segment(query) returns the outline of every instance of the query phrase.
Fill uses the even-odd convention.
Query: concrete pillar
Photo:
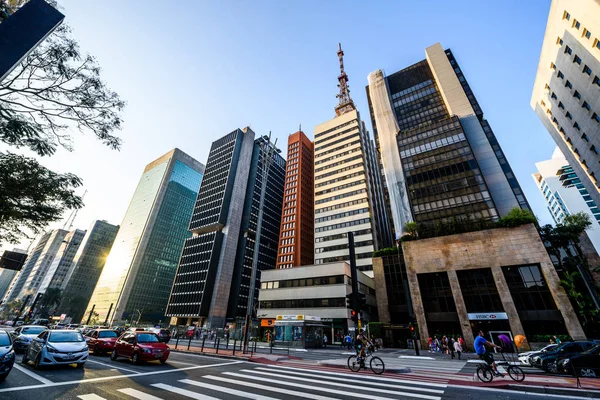
[[[379,321],[385,323],[391,323],[391,319],[389,311],[389,305],[384,269],[384,257],[377,257],[372,259],[375,285],[378,316]]]
[[[419,330],[419,335],[422,349],[428,349],[428,339],[429,335],[425,315],[420,289],[418,283],[417,274],[407,266],[407,276],[409,283],[410,290],[413,307]]]
[[[466,347],[473,348],[474,339],[466,307],[458,279],[457,274],[455,270],[449,270],[447,272],[455,304],[463,337]]]
[[[520,335],[526,336],[515,305],[506,281],[501,267],[494,267],[496,268],[491,268],[498,293],[504,309],[508,317],[509,323],[513,336]],[[518,349],[522,351],[526,349]]]

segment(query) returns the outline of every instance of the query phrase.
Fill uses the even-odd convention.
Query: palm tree
[[[40,304],[41,308],[52,308],[56,306],[61,303],[62,297],[62,289],[58,288],[48,288],[41,299]]]

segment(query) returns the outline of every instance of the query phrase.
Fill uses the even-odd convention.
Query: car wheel
[[[118,356],[117,353],[116,349],[113,349],[112,353],[111,354],[110,359],[114,361],[115,360],[116,360]]]
[[[160,362],[161,364],[165,364],[167,360],[166,358],[164,359],[160,359]]]
[[[134,353],[132,359],[132,363],[136,365],[142,364],[141,363],[141,359],[140,361],[138,353]]]
[[[555,374],[557,373],[557,363],[555,360],[554,362],[550,362],[546,364],[546,366],[545,370],[550,373]]]
[[[579,371],[579,376],[584,377],[595,377],[597,376],[593,369],[589,368],[581,368]]]

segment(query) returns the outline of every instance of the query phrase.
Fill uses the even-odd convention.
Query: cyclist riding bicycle
[[[495,376],[505,376],[498,371],[492,352],[487,351],[486,346],[495,348],[502,349],[501,347],[490,342],[485,339],[483,331],[479,331],[479,335],[475,338],[474,345],[475,351],[481,360],[483,360],[492,367]]]
[[[357,335],[356,340],[356,346],[359,350],[359,352],[358,361],[362,361],[366,356],[365,354],[365,350],[368,346],[372,346],[372,344],[362,328],[359,331],[359,335]]]

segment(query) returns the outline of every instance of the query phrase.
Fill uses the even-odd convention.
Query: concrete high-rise
[[[56,256],[49,268],[37,292],[44,293],[48,287],[64,289],[66,283],[65,278],[69,273],[73,265],[73,260],[86,233],[86,231],[77,229],[68,233],[61,244]]]
[[[373,71],[368,78],[367,92],[373,127],[386,182],[387,195],[397,237],[401,236],[407,222],[415,221],[424,225],[434,226],[438,222],[449,222],[455,219],[481,219],[496,220],[516,207],[530,208],[507,160],[466,79],[451,50],[444,50],[439,43],[425,49],[426,59],[388,76],[381,70]]]
[[[592,224],[586,233],[598,253],[600,253],[600,210],[579,178],[558,147],[554,153],[551,159],[536,163],[537,172],[533,174],[534,180],[546,202],[550,213],[556,223],[562,223],[566,216],[581,212],[587,213]]]
[[[553,0],[551,5],[535,81],[531,101],[532,107],[564,155],[567,161],[588,191],[590,196],[596,204],[600,204],[600,115],[600,2],[593,0],[570,1],[566,0]]]
[[[365,271],[372,271],[372,254],[375,249],[389,246],[391,241],[391,229],[388,222],[381,193],[380,173],[377,164],[375,148],[367,130],[349,94],[348,79],[343,66],[343,52],[340,45],[338,53],[341,73],[338,79],[340,83],[339,104],[335,107],[336,117],[315,127],[314,134],[315,245],[315,265],[349,260],[347,232],[355,232],[355,249],[358,269]]]
[[[103,321],[109,315],[109,322],[130,320],[156,322],[163,319],[177,265],[185,239],[191,236],[187,229],[187,224],[192,213],[196,196],[204,171],[204,165],[178,149],[173,149],[146,166],[123,220],[115,241],[88,305],[87,313],[95,304],[95,310]]]
[[[276,268],[280,269],[313,264],[314,260],[314,172],[313,167],[314,145],[301,130],[288,136],[288,151],[286,165],[286,173],[284,191],[284,198]]]
[[[43,247],[37,255],[37,251],[39,244],[35,248],[33,253],[25,264],[16,284],[9,300],[16,299],[20,299],[28,295],[32,298],[36,295],[41,284],[48,270],[56,257],[64,239],[68,231],[61,229],[57,229],[48,233],[48,236]],[[44,236],[39,243],[43,242]]]
[[[71,266],[65,273],[62,279],[56,281],[56,286],[48,286],[63,288],[62,301],[58,308],[60,314],[65,313],[75,322],[81,321],[88,301],[92,294],[107,260],[109,254],[115,240],[119,227],[103,221],[94,221],[88,230],[72,260]]]
[[[255,139],[255,133],[249,128],[235,130],[213,143],[208,158],[206,172],[200,188],[189,228],[194,236],[186,240],[173,285],[167,310],[172,325],[198,323],[208,328],[222,328],[228,323],[245,317],[247,308],[263,177],[263,159],[272,149],[273,144],[261,137]],[[283,196],[286,163],[275,148],[267,181],[258,259],[258,270],[273,269],[276,264]],[[256,304],[260,284],[256,284],[254,298]]]

